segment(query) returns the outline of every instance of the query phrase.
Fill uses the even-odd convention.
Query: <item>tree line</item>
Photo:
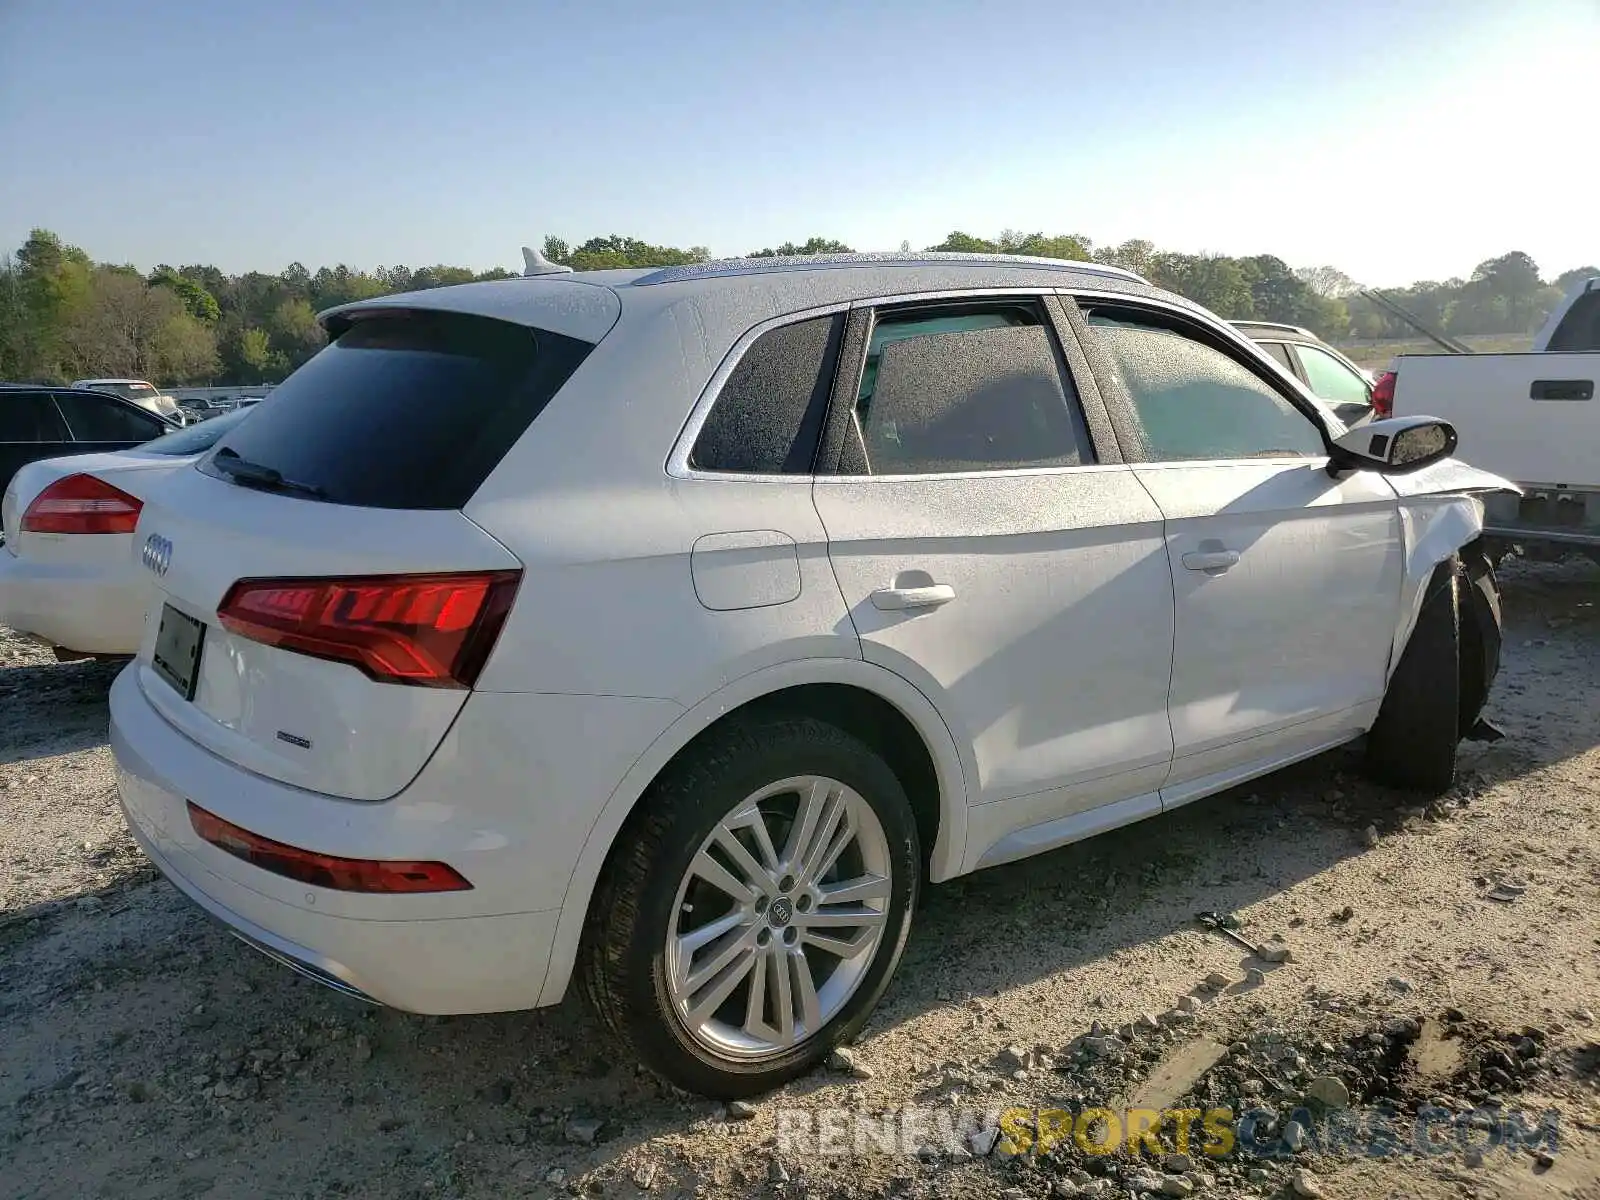
[[[248,385],[279,381],[322,347],[325,337],[314,316],[324,308],[384,294],[515,275],[501,268],[482,273],[453,266],[352,268],[343,264],[311,270],[296,261],[276,275],[255,271],[232,276],[211,265],[159,266],[145,274],[131,266],[101,263],[46,229],[35,229],[17,251],[0,256],[0,380],[58,382],[83,377],[137,377],[168,386],[191,384]],[[1097,247],[1085,236],[1005,231],[990,239],[956,231],[928,250],[1005,253],[1092,261],[1124,267],[1229,319],[1253,319],[1300,324],[1331,340],[1412,336],[1405,324],[1357,294],[1358,285],[1335,267],[1293,269],[1272,254],[1238,257],[1165,251],[1142,239]],[[1600,273],[1596,267],[1578,268],[1546,281],[1529,255],[1515,251],[1480,263],[1469,278],[1419,283],[1386,294],[1449,333],[1527,333],[1541,322],[1573,280]],[[614,235],[577,243],[550,236],[542,246],[546,258],[577,270],[680,265],[710,260],[708,248],[654,245],[637,238]],[[838,239],[814,238],[751,251],[748,257],[851,252]]]

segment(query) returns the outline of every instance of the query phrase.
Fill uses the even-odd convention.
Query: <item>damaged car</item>
[[[330,341],[255,413],[145,501],[133,536],[152,597],[138,654],[112,687],[111,736],[129,828],[157,865],[192,900],[275,960],[348,994],[419,1013],[479,1013],[551,1006],[576,984],[631,1053],[681,1087],[723,1099],[764,1092],[798,1075],[859,1031],[892,980],[923,888],[1165,812],[1358,738],[1376,778],[1431,793],[1451,786],[1459,740],[1478,726],[1499,656],[1498,593],[1480,544],[1484,494],[1512,486],[1457,460],[1455,431],[1425,415],[1346,428],[1315,395],[1216,315],[1114,267],[1011,256],[912,254],[784,257],[572,274],[529,253],[526,276],[359,301],[321,314]]]

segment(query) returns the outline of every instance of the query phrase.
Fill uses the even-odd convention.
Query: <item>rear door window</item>
[[[1045,315],[1033,304],[1007,303],[950,310],[892,311],[879,315],[868,349],[855,414],[870,474],[885,475],[963,472],[1078,465],[1095,461],[1087,429]]]
[[[0,391],[0,443],[49,443],[70,441],[70,436],[47,392],[12,392]]]
[[[1278,342],[1257,342],[1259,346],[1277,360],[1292,374],[1296,374],[1295,366],[1284,343]]]
[[[56,402],[65,418],[75,440],[84,442],[143,443],[167,432],[173,427],[132,405],[109,397],[79,392],[60,392],[55,394]]]
[[[463,506],[593,348],[591,343],[509,322],[462,314],[388,309],[357,321],[271,392],[270,403],[251,408],[251,419],[228,432],[218,447],[319,493],[327,502],[368,507],[411,509],[456,509]],[[225,478],[208,458],[201,469]]]

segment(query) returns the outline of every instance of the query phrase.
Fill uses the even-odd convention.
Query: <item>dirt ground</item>
[[[156,875],[123,831],[105,732],[105,697],[115,666],[59,663],[0,629],[0,1197],[296,1197],[709,1196],[1112,1197],[1125,1195],[1600,1198],[1600,638],[1600,567],[1509,563],[1505,572],[1506,660],[1488,710],[1505,740],[1465,745],[1459,785],[1431,806],[1360,781],[1349,748],[1127,830],[929,890],[894,987],[848,1058],[742,1111],[681,1095],[614,1057],[575,997],[547,1012],[438,1020],[361,1007],[282,970],[213,926]],[[1309,1140],[1298,1152],[1130,1158],[1029,1142],[1012,1117],[996,1138],[996,1110],[1139,1104],[1272,1110],[1250,1145],[1292,1147],[1307,1127],[1289,1117],[1308,1098]],[[1316,1122],[1386,1104],[1404,1125],[1422,1111],[1498,1130],[1507,1111],[1556,1122],[1557,1145],[1519,1148],[1368,1155],[1341,1149]],[[1245,938],[1282,941],[1290,961],[1266,963],[1194,922],[1199,909],[1236,913]],[[900,1141],[826,1143],[808,1131],[889,1120]],[[955,1134],[907,1143],[913,1111]]]

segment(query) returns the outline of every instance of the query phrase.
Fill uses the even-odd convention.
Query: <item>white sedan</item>
[[[132,655],[139,646],[149,585],[132,549],[133,532],[150,487],[184,466],[189,465],[248,413],[234,413],[160,437],[129,450],[57,457],[27,464],[16,473],[0,505],[0,623],[50,643],[62,660],[94,655]]]

